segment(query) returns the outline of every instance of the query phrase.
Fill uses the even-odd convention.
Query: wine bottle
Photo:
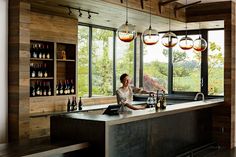
[[[155,109],[157,110],[159,106],[159,94],[158,96],[159,90],[157,90],[156,95],[156,100]]]
[[[46,57],[45,49],[45,45],[43,43],[42,46],[42,58],[45,59]]]
[[[70,106],[71,108],[70,100],[68,97],[67,106],[67,112],[70,112]]]
[[[82,110],[83,102],[82,104],[81,96],[78,104],[79,111],[80,110]]]
[[[67,89],[67,94],[71,94],[71,86],[68,79],[67,81],[66,79]]]
[[[42,56],[42,49],[41,44],[37,45],[39,46],[38,49],[38,58],[40,58],[41,60]]]
[[[63,90],[65,95],[69,94],[68,93],[68,90],[66,80],[64,81],[64,85]]]
[[[74,110],[77,110],[78,109],[77,104],[76,97],[74,97]]]
[[[32,51],[32,56],[33,58],[37,58],[38,54],[37,56],[37,48],[38,50],[37,44],[33,44],[33,50],[32,48],[33,53]]]
[[[62,81],[60,81],[59,86],[59,94],[61,95],[65,92],[63,90],[63,86]]]
[[[72,79],[70,85],[71,83],[70,87],[71,85],[70,92],[72,94],[76,93],[75,92],[73,80]]]
[[[44,63],[43,71],[43,75],[44,77],[48,77],[47,66],[47,65],[48,64]]]
[[[51,96],[52,94],[51,89],[50,82],[48,82],[48,94],[46,95]]]
[[[35,92],[35,88],[33,84],[31,82],[31,86],[30,93],[32,97],[34,97],[36,93]]]
[[[42,77],[42,65],[40,64],[39,63],[38,68],[37,75],[38,77]]]
[[[46,84],[47,83],[43,82],[42,90],[43,94],[43,96],[46,96],[47,95],[47,91]]]
[[[56,87],[56,95],[59,95],[59,82],[57,82]]]
[[[35,76],[34,64],[32,63],[30,63],[30,76],[34,78]]]
[[[39,96],[40,96],[40,85],[38,81],[36,81],[36,95]]]
[[[74,108],[76,104],[75,103],[75,99],[73,95],[72,100],[71,106],[70,110],[73,111],[74,111]]]
[[[46,48],[46,58],[49,59],[50,59],[50,52],[49,45],[47,45]]]

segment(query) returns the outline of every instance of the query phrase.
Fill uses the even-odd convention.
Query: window
[[[134,64],[134,42],[129,43],[125,43],[121,41],[117,38],[115,38],[115,29],[97,26],[93,25],[82,24],[78,26],[78,74],[77,79],[78,85],[78,96],[87,97],[111,96],[115,94],[116,87],[120,87],[120,83],[119,78],[121,74],[125,73],[129,74],[131,78],[133,78],[135,69]],[[114,49],[114,44],[116,46]]]
[[[108,96],[113,94],[113,65],[113,31],[101,29],[93,28],[92,31],[92,95],[95,96]]]
[[[89,52],[88,54],[89,48],[89,27],[81,26],[79,26],[78,29],[78,50],[78,77],[77,75],[78,81],[78,95],[84,97],[84,96],[88,96],[89,84],[89,67],[88,69],[89,63]]]
[[[172,54],[173,72],[173,91],[188,92],[197,92],[201,91],[200,83],[201,75],[201,53],[194,51],[194,49],[188,50],[182,50],[177,44],[172,50]],[[187,35],[190,37],[194,40],[198,38],[200,36],[198,35]],[[185,36],[178,36],[179,40]]]
[[[161,44],[151,45],[152,46],[146,45],[144,43],[143,50],[143,88],[148,91],[164,90],[167,91],[168,87],[168,50],[164,48]],[[161,37],[164,34],[160,34]]]
[[[127,73],[130,77],[132,80],[133,83],[134,79],[133,81],[134,75],[134,42],[127,43],[120,41],[117,37],[116,42],[117,40],[116,53],[116,73],[117,77],[116,82],[116,87],[119,88],[120,86],[120,77],[123,73]]]
[[[222,30],[215,30],[211,31],[208,31],[208,75],[208,94],[211,95],[224,95],[224,31]]]

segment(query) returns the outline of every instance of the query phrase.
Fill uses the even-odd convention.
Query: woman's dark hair
[[[122,83],[125,77],[129,75],[125,73],[121,75],[120,78],[120,82]]]

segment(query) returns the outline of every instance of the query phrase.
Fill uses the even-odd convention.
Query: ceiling
[[[100,13],[98,15],[94,14],[91,14],[91,19],[88,19],[88,12],[82,12],[82,17],[78,17],[78,21],[84,23],[99,25],[108,27],[117,28],[125,22],[125,8],[121,6],[104,2],[103,0],[76,0],[78,1],[72,0],[31,0],[31,4],[32,10],[43,10],[46,12],[51,13],[52,11],[55,13],[62,14],[68,16],[69,11],[68,8],[63,8],[58,5],[67,5],[92,11]],[[128,19],[130,24],[135,24],[137,32],[142,32],[149,27],[149,14],[133,9],[128,9],[129,17]],[[204,29],[217,28],[224,28],[224,21],[208,21],[210,22],[192,23],[187,24],[188,29],[198,29],[200,24],[200,28]],[[152,15],[152,28],[153,28],[160,32],[169,30],[169,19],[158,16]],[[185,23],[174,20],[171,20],[171,30],[185,30]],[[72,17],[77,18],[78,16],[78,11],[72,9]],[[202,0],[204,3],[213,2],[213,0]],[[189,3],[195,2],[199,0],[188,0],[188,4]],[[178,2],[185,4],[185,0],[179,0]],[[219,1],[223,1],[221,0],[214,0],[214,2]]]

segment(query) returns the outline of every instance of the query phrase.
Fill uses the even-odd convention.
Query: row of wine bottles
[[[62,81],[63,80],[58,81],[56,85],[56,94],[59,95],[63,95],[74,94],[75,92],[75,88],[74,81],[72,78],[69,82],[69,80],[64,80],[64,84]]]
[[[146,103],[147,101],[147,106],[145,107],[150,108],[155,107],[156,111],[159,107],[161,109],[165,109],[167,104],[166,100],[165,91],[162,90],[160,97],[159,95],[159,91],[157,90],[156,94],[156,98],[154,93],[150,93],[148,97]]]
[[[81,96],[77,105],[76,97],[74,96],[73,95],[72,99],[71,101],[69,97],[68,99],[67,106],[67,111],[70,112],[71,111],[82,110],[82,106],[83,104],[81,98]]]
[[[31,54],[31,58],[36,58],[45,59],[49,59],[53,56],[49,55],[53,53],[50,52],[53,50],[51,50],[49,45],[48,44],[38,43],[33,43],[31,47],[31,51],[30,49]]]
[[[35,77],[49,77],[49,75],[47,65],[46,63],[42,64],[40,64],[30,63],[30,77],[34,78]]]
[[[50,82],[48,81],[35,81],[35,84],[31,84],[30,91],[30,93],[31,97],[38,96],[50,96],[52,95],[52,91]]]

